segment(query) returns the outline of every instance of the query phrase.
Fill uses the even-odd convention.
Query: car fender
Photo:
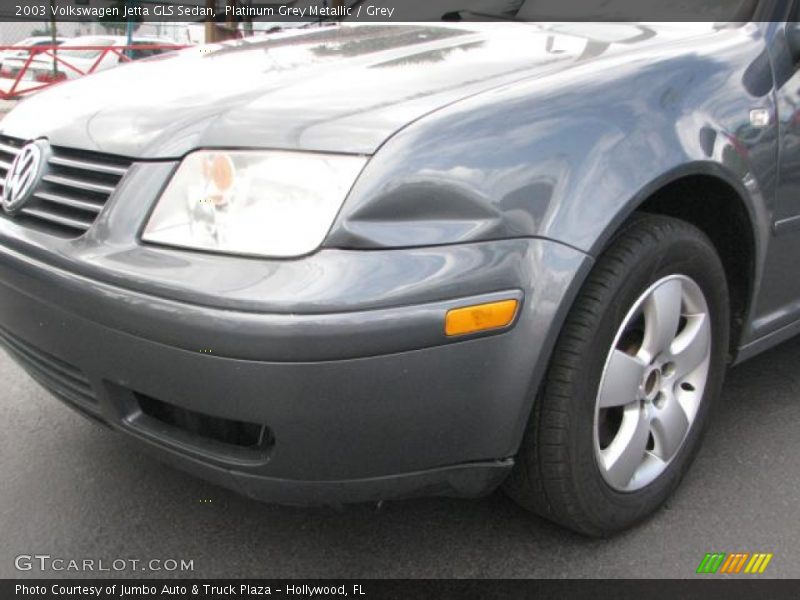
[[[670,47],[583,64],[544,77],[513,84],[457,102],[412,123],[386,141],[369,162],[349,196],[326,241],[326,247],[381,248],[438,245],[520,237],[537,237],[555,240],[596,256],[621,224],[650,194],[676,178],[693,174],[711,175],[729,183],[745,202],[755,228],[768,230],[776,182],[777,136],[771,67],[759,29],[735,28],[693,41],[694,48]],[[752,109],[774,115],[767,126],[755,126],[749,121]]]

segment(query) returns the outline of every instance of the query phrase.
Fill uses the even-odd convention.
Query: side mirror
[[[800,62],[800,23],[796,22],[789,22],[786,27],[786,41],[791,56],[795,64]]]

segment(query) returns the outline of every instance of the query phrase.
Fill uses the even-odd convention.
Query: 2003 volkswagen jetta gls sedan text
[[[57,86],[23,102],[0,123],[4,209],[0,223],[0,336],[6,349],[36,380],[71,407],[130,436],[176,466],[255,498],[289,504],[325,504],[428,495],[480,496],[502,485],[522,506],[588,535],[607,535],[644,519],[674,490],[697,452],[728,365],[749,358],[800,330],[800,118],[800,34],[784,3],[763,2],[771,18],[733,24],[547,24],[508,22],[325,26],[176,53]]]

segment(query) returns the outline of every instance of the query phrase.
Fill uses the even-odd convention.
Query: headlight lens
[[[144,241],[174,246],[236,254],[282,257],[295,257],[312,252],[322,243],[349,191],[366,162],[365,157],[276,151],[198,151],[186,156],[160,198],[143,234]]]

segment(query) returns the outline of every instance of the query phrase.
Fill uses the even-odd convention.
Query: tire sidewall
[[[586,347],[586,376],[577,381],[573,396],[578,402],[571,413],[574,418],[571,455],[575,460],[573,473],[575,489],[584,491],[577,495],[584,511],[594,516],[593,522],[607,524],[603,529],[614,529],[627,527],[655,510],[676,487],[697,450],[722,385],[728,351],[728,331],[729,323],[726,279],[722,265],[712,245],[701,232],[685,227],[677,228],[676,235],[661,239],[654,238],[646,253],[632,259],[633,265],[616,285],[610,286],[592,336]],[[642,489],[630,492],[619,492],[606,482],[597,463],[594,446],[596,400],[606,360],[623,321],[634,304],[653,283],[672,275],[684,275],[696,282],[704,294],[709,308],[711,329],[711,355],[706,386],[694,421],[680,449],[662,474]]]

